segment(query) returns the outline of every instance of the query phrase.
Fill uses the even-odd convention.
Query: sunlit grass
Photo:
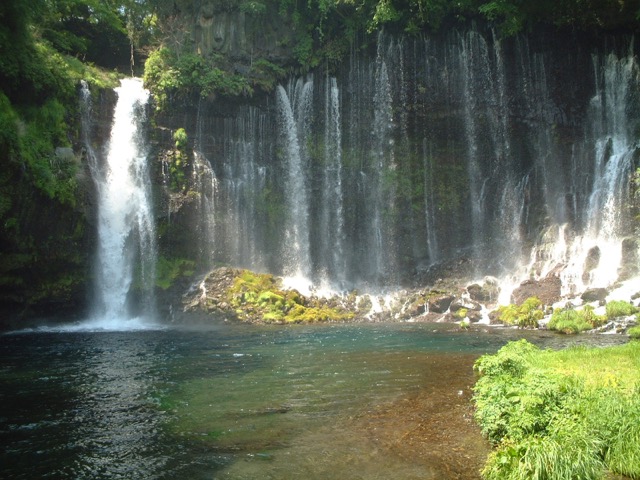
[[[489,457],[482,474],[484,478],[492,480],[557,479],[601,479],[612,473],[625,475],[634,479],[640,479],[640,353],[640,341],[609,348],[575,347],[559,351],[541,350],[523,340],[510,343],[494,355],[483,356],[476,363],[476,369],[481,375],[475,388],[476,417],[484,433],[494,444],[496,449]]]
[[[593,388],[600,387],[612,387],[631,394],[640,383],[640,342],[631,342],[624,345],[613,347],[601,348],[578,346],[556,351],[541,351],[535,358],[535,365],[542,370],[552,371],[561,374],[578,378],[584,381],[585,386]]]

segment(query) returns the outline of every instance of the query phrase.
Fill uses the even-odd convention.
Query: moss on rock
[[[328,299],[304,296],[296,290],[284,288],[281,279],[272,275],[225,267],[221,267],[212,271],[204,278],[199,287],[186,296],[185,311],[204,311],[210,314],[251,323],[305,323],[353,320],[354,312]]]

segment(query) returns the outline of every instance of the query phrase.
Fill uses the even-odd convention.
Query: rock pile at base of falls
[[[417,321],[427,322],[446,321],[459,321],[465,317],[475,322],[481,320],[483,305],[472,297],[463,285],[457,285],[439,280],[433,288],[414,288],[385,293],[361,293],[357,291],[319,295],[304,295],[294,289],[285,288],[281,277],[228,267],[221,267],[213,270],[193,284],[182,297],[182,311],[193,314],[203,314],[216,319],[254,323],[308,323],[322,321],[344,322]],[[474,290],[481,299],[494,289],[496,285],[487,285]]]
[[[340,294],[304,295],[294,289],[285,287],[282,279],[272,275],[253,272],[248,270],[226,267],[220,267],[211,271],[192,285],[182,297],[182,310],[189,315],[199,315],[208,320],[235,321],[251,323],[274,323],[278,324],[328,322],[459,322],[500,324],[501,306],[497,304],[500,293],[499,280],[487,276],[483,281],[470,284],[461,281],[437,280],[434,286],[401,290],[387,293],[363,293],[355,291]],[[552,275],[540,280],[527,280],[514,289],[511,298],[512,305],[522,305],[534,296],[539,300],[537,308],[549,315],[554,304],[561,300],[561,282],[558,276]],[[608,291],[604,289],[595,289],[584,292],[582,302],[598,301],[601,305]],[[539,323],[544,328],[545,320]]]

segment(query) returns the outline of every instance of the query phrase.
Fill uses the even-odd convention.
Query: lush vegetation
[[[145,82],[158,101],[158,107],[162,109],[168,100],[180,100],[217,95],[250,95],[256,90],[270,90],[290,69],[299,72],[322,66],[330,70],[336,67],[352,49],[362,48],[374,43],[376,33],[381,29],[415,35],[481,20],[506,37],[540,24],[577,29],[635,29],[640,11],[640,3],[636,1],[598,0],[542,0],[534,2],[523,2],[519,0],[462,0],[454,2],[445,0],[310,0],[303,2],[291,0],[214,0],[208,8],[217,13],[243,13],[247,31],[269,29],[269,21],[286,26],[277,33],[279,43],[288,53],[288,59],[254,58],[241,60],[244,64],[240,74],[236,69],[237,65],[221,52],[201,51],[199,43],[194,44],[194,26],[191,19],[199,15],[199,6],[187,0],[150,0],[147,8],[154,13],[143,29],[147,39],[153,39],[149,46],[153,50],[146,64]]]
[[[483,478],[492,480],[545,478],[550,480],[574,478],[587,479],[603,479],[607,471],[640,479],[640,397],[640,380],[638,373],[640,366],[640,343],[632,342],[623,346],[607,348],[575,347],[560,351],[543,351],[525,340],[507,344],[497,354],[482,356],[474,366],[480,377],[475,387],[476,417],[484,434],[496,446],[482,471]]]
[[[166,290],[172,286],[179,278],[190,278],[194,273],[196,265],[194,261],[188,259],[160,256],[157,261],[156,266],[156,286],[162,290]]]
[[[292,323],[328,321],[343,321],[352,319],[354,314],[342,308],[330,306],[320,300],[306,298],[295,290],[283,290],[280,280],[268,274],[260,274],[245,270],[235,278],[232,286],[227,293],[229,303],[236,309],[236,313],[240,319],[252,319],[258,317],[267,322]]]
[[[607,319],[606,315],[599,315],[595,313],[592,306],[587,305],[580,310],[572,309],[574,308],[557,309],[553,312],[552,316],[547,326],[550,330],[555,330],[567,334],[573,334],[594,329],[604,324]]]
[[[597,328],[605,324],[608,320],[633,315],[638,312],[638,308],[626,301],[613,300],[606,304],[606,314],[602,315],[596,313],[595,308],[589,304],[579,308],[568,306],[564,308],[555,308],[546,326],[550,330],[566,334],[575,334]],[[529,297],[521,305],[513,304],[498,307],[495,313],[495,318],[506,325],[512,325],[521,328],[537,328],[540,321],[544,318],[546,313],[540,300],[536,297]]]
[[[544,316],[544,312],[542,309],[542,302],[536,297],[530,297],[524,301],[521,305],[512,304],[505,306],[500,306],[498,309],[498,319],[507,325],[514,325],[523,328],[538,328],[538,323]]]

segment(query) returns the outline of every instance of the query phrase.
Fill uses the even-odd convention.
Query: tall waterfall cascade
[[[150,320],[154,312],[153,288],[155,281],[156,244],[154,219],[152,209],[149,173],[147,163],[147,144],[144,131],[145,109],[149,95],[138,78],[121,80],[121,86],[115,89],[118,97],[113,116],[110,137],[104,151],[104,160],[92,159],[92,172],[96,186],[98,202],[98,249],[96,257],[95,304],[93,317],[88,323],[93,328],[116,329],[138,328]],[[141,292],[137,308],[131,307],[134,282],[136,289]],[[84,102],[89,101],[90,96],[83,95]]]
[[[288,193],[286,204],[287,210],[286,215],[285,246],[287,254],[284,273],[286,277],[293,279],[293,283],[304,289],[304,284],[298,284],[309,280],[311,265],[309,235],[309,203],[306,176],[308,158],[305,142],[308,132],[312,110],[313,79],[299,79],[291,84],[287,90],[280,84],[277,88],[277,102],[280,118],[280,123],[285,145],[286,169],[286,178],[285,182]]]

